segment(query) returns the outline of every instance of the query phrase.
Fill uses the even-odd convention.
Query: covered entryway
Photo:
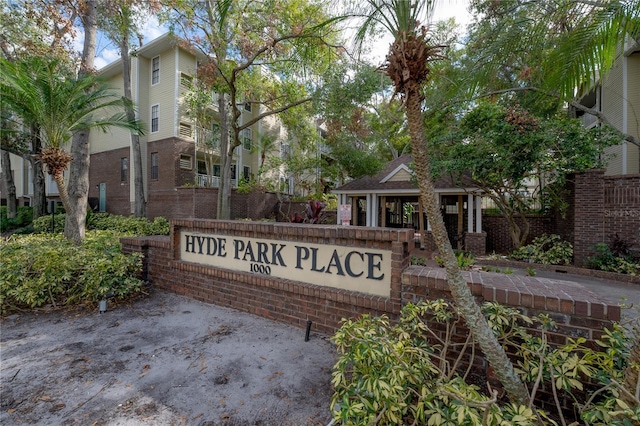
[[[350,206],[351,211],[350,220],[341,220],[342,225],[397,228],[413,228],[420,239],[420,247],[435,251],[435,245],[430,235],[431,228],[419,200],[419,192],[410,168],[412,156],[404,155],[390,162],[384,170],[375,176],[357,179],[333,190],[338,197],[339,212],[343,206]],[[466,250],[478,255],[485,254],[486,234],[482,232],[481,207],[482,192],[474,185],[471,179],[465,178],[459,187],[449,176],[443,176],[434,183],[439,197],[439,204],[451,243],[455,249]]]

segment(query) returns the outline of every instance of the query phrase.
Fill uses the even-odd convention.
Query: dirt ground
[[[110,302],[107,312],[100,314],[97,307],[80,311],[55,311],[12,315],[2,320],[0,339],[0,424],[76,425],[327,425],[330,420],[329,403],[331,395],[330,372],[335,360],[335,350],[327,336],[311,332],[309,341],[305,343],[305,330],[292,327],[251,315],[153,290],[150,296],[129,304],[115,305]]]

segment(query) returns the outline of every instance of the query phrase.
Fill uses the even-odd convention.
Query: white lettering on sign
[[[391,258],[391,251],[387,250],[294,242],[206,234],[182,231],[180,237],[180,252],[182,260],[217,267],[299,281],[306,283],[362,292],[386,297],[390,296]]]

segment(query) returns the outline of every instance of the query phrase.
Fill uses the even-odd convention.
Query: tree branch
[[[264,118],[273,115],[278,114],[289,109],[305,103],[311,101],[313,97],[307,97],[286,105],[282,107],[272,110],[267,111],[257,116],[237,128],[239,131],[243,130],[249,127]]]
[[[552,98],[561,99],[559,95],[551,93],[535,87],[515,87],[513,88],[509,88],[488,92],[477,97],[478,98],[488,97],[501,94],[515,92],[529,91],[541,93]],[[600,111],[582,105],[576,100],[572,100],[567,103],[576,109],[588,114],[595,116],[600,122],[609,126],[615,128],[607,117]],[[620,131],[623,136],[624,141],[634,144],[640,148],[640,140],[634,136]]]

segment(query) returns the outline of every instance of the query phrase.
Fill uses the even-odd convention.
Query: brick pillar
[[[588,257],[593,254],[591,247],[597,243],[606,243],[604,212],[604,197],[605,193],[604,176],[604,170],[598,169],[575,175],[574,240],[574,263],[577,267],[583,265]]]
[[[464,243],[465,250],[469,252],[475,256],[484,256],[486,253],[486,246],[487,232],[482,232],[480,233],[469,233],[465,234],[465,238]]]

